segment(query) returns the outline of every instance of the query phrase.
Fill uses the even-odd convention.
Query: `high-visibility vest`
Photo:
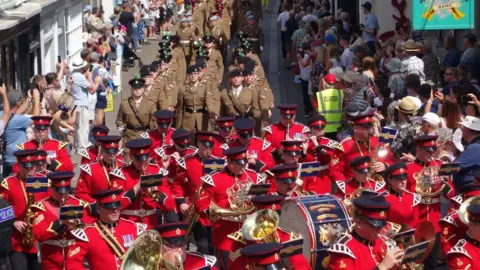
[[[344,99],[343,91],[334,89],[328,89],[317,92],[318,112],[326,118],[327,123],[324,129],[325,133],[330,133],[337,132],[339,127],[341,126],[341,122],[343,114],[342,108],[343,106],[343,97]]]

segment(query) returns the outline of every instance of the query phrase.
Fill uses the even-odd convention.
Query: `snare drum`
[[[282,204],[280,222],[280,227],[300,234],[304,237],[303,253],[309,262],[313,269],[327,269],[328,263],[328,254],[327,249],[333,245],[343,232],[344,233],[352,225],[346,209],[342,201],[334,195],[314,195],[294,198],[287,200]]]

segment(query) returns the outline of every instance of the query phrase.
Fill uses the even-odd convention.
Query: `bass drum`
[[[299,197],[287,200],[282,204],[280,220],[280,227],[300,234],[304,237],[303,252],[313,269],[327,269],[329,258],[327,249],[332,246],[341,235],[349,229],[352,224],[347,212],[346,208],[341,200],[334,195],[318,195]]]

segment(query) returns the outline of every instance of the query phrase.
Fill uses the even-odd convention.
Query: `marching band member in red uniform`
[[[369,195],[363,195],[353,200],[353,204],[355,207],[352,232],[341,237],[328,251],[330,255],[329,266],[328,268],[332,270],[349,269],[373,269],[384,270],[391,269],[399,264],[402,260],[404,252],[401,248],[395,247],[387,253],[386,250],[384,236],[380,235],[383,227],[387,225],[386,219],[390,204],[386,201],[384,196],[379,195],[375,196]]]
[[[377,192],[381,192],[385,190],[385,182],[375,181],[367,176],[371,168],[371,160],[369,156],[360,156],[355,158],[350,162],[350,166],[354,172],[354,177],[346,181],[339,180],[335,181],[338,189],[336,195],[344,199],[348,199],[357,189],[362,188],[367,189],[371,191]]]
[[[61,142],[53,139],[49,139],[48,134],[49,136],[50,124],[52,117],[50,116],[33,116],[32,119],[34,126],[35,139],[26,142],[22,144],[18,144],[17,147],[21,150],[35,149],[36,150],[42,150],[46,151],[48,155],[47,158],[48,169],[51,171],[73,171],[74,167],[66,148],[68,143]]]
[[[259,244],[255,244],[247,247],[241,250],[241,255],[246,257],[247,264],[245,265],[245,269],[259,270],[263,270],[268,269],[268,270],[285,269],[284,265],[281,260],[280,253],[282,249],[282,244],[276,243],[263,243]]]
[[[84,150],[79,150],[79,153],[82,157],[81,161],[81,165],[89,163],[96,161],[98,161],[99,157],[99,148],[101,144],[97,139],[104,136],[108,136],[109,130],[110,132],[109,128],[104,125],[96,125],[94,126],[93,126],[91,131],[92,131],[93,138],[95,142],[95,145],[93,145]],[[123,156],[122,154],[123,150],[118,150],[116,158],[118,163],[119,162],[123,162]]]
[[[375,152],[379,143],[377,137],[372,136],[373,120],[373,114],[363,114],[361,115],[349,118],[352,120],[354,135],[345,139],[340,143],[343,149],[343,152],[337,151],[333,157],[330,166],[330,177],[336,181],[344,181],[353,177],[355,172],[347,165],[355,158],[361,156],[370,156],[372,160],[375,155],[379,155]],[[394,161],[393,154],[387,150],[388,151],[386,156],[382,157],[372,164],[372,170],[377,173],[384,171],[386,166],[387,166]]]
[[[91,270],[119,270],[122,263],[123,256],[128,248],[140,234],[146,230],[147,225],[120,218],[120,213],[122,194],[122,189],[110,189],[93,194],[93,198],[97,200],[98,207],[97,208],[99,219],[94,223],[84,228],[72,230],[71,233],[76,239],[75,243],[70,246],[67,254],[66,265],[65,269],[74,270],[84,270],[84,260],[86,259]]]
[[[422,194],[422,198],[420,202],[419,209],[418,223],[425,221],[430,221],[434,225],[436,234],[435,243],[432,251],[424,262],[425,268],[434,268],[436,265],[439,248],[440,234],[440,227],[438,222],[441,218],[441,195],[444,194],[446,198],[451,198],[454,194],[454,189],[452,184],[449,180],[445,182],[445,188],[442,192],[438,192],[443,183],[441,183],[442,180],[437,174],[430,178],[434,181],[432,189],[429,193],[439,193],[434,196],[426,196]],[[437,172],[442,164],[441,160],[436,160],[432,159],[433,153],[437,150],[436,143],[438,136],[425,135],[415,138],[416,150],[416,160],[407,165],[408,178],[407,187],[408,190],[419,193],[416,183],[416,179],[421,179],[426,170],[433,167]]]
[[[460,239],[464,238],[466,233],[469,227],[461,221],[459,217],[458,209],[463,202],[468,199],[475,196],[480,196],[480,184],[473,183],[468,185],[463,186],[460,190],[460,194],[451,199],[452,205],[456,204],[446,216],[439,220],[439,226],[441,227],[441,231],[440,242],[442,254],[446,254]],[[480,169],[473,170],[473,175],[476,177],[480,176]]]
[[[308,125],[311,131],[311,135],[308,141],[306,153],[304,160],[306,162],[318,161],[322,167],[329,168],[330,161],[336,151],[343,151],[343,147],[339,143],[324,136],[324,130],[326,123],[325,116],[316,114],[308,120]],[[315,190],[317,194],[330,193],[332,181],[330,177],[328,169],[325,169],[321,171],[319,176],[322,180]]]
[[[154,113],[155,119],[156,117],[157,129],[143,133],[141,136],[143,138],[152,140],[152,144],[151,148],[154,149],[158,148],[162,146],[173,144],[171,136],[175,130],[172,126],[174,116],[175,116],[174,112],[167,110],[161,110]],[[152,151],[152,155],[154,154]]]
[[[235,120],[234,125],[235,130],[238,137],[233,140],[220,147],[223,149],[228,149],[232,147],[248,147],[247,156],[249,164],[249,167],[258,173],[274,167],[275,165],[272,155],[273,148],[271,147],[271,143],[266,140],[261,139],[257,137],[253,136],[255,121],[249,118],[242,118]]]
[[[25,216],[29,206],[28,197],[30,197],[30,193],[27,193],[26,180],[27,177],[42,176],[44,175],[35,175],[36,167],[36,159],[38,150],[22,150],[12,153],[16,156],[19,166],[19,173],[14,173],[3,180],[0,185],[0,192],[2,197],[12,205],[15,215],[14,229],[12,233],[12,252],[10,255],[10,261],[13,269],[39,269],[37,254],[36,242],[29,244],[23,242],[28,225],[25,221]],[[49,196],[49,192],[38,192],[33,195],[34,199],[33,203]]]
[[[51,182],[52,196],[39,201],[31,207],[35,212],[35,218],[33,222],[33,231],[35,238],[40,244],[41,261],[42,269],[65,269],[65,256],[69,248],[75,241],[73,236],[69,235],[69,231],[75,224],[74,220],[63,221],[59,220],[59,215],[60,207],[65,206],[84,206],[83,223],[89,223],[94,222],[94,218],[89,215],[87,203],[69,195],[71,179],[76,175],[72,172],[52,172],[47,175]]]
[[[188,243],[186,240],[186,236],[188,224],[184,222],[178,222],[174,223],[170,223],[157,226],[154,230],[158,231],[163,240],[162,245],[162,258],[173,265],[182,265],[184,270],[193,270],[202,269],[207,266],[216,270],[215,264],[217,259],[213,256],[207,255],[197,252],[186,251],[186,246]],[[177,258],[181,258],[183,261],[179,262]]]
[[[298,197],[302,196],[315,195],[315,192],[311,191],[303,191],[303,181],[298,178],[298,169],[297,165],[293,164],[282,164],[274,167],[271,171],[274,175],[275,191],[270,193],[274,195],[277,194],[285,196],[290,198]]]
[[[223,117],[218,117],[215,121],[217,125],[217,129],[219,133],[220,136],[216,136],[216,142],[213,149],[212,150],[212,155],[220,157],[223,157],[223,150],[222,146],[227,143],[237,138],[237,134],[233,132],[233,127],[235,119],[234,117],[228,116],[221,116]]]
[[[191,142],[191,132],[181,128],[174,131],[171,137],[172,137],[173,144],[167,145],[162,146],[154,150],[156,154],[156,161],[158,165],[168,171],[168,176],[169,180],[174,178],[177,174],[177,168],[185,165],[182,161],[182,158],[188,155],[194,154],[198,149],[190,144]]]
[[[47,156],[48,156],[47,152],[41,150],[37,152],[36,163],[36,173],[39,174],[43,175],[47,176],[46,175],[51,172],[46,168],[48,167],[47,160]],[[18,164],[15,164],[17,168],[16,168],[15,172],[18,172]]]
[[[293,267],[294,270],[309,270],[311,267],[302,252],[303,239],[301,235],[297,233],[288,231],[278,227],[268,238],[269,239],[273,238],[275,242],[283,244],[285,250],[297,248],[295,253],[289,254],[288,255],[289,264]],[[241,230],[228,235],[230,239],[235,240],[230,251],[228,269],[234,270],[239,269],[237,270],[245,269],[245,265],[247,264],[247,258],[241,255],[241,248],[255,244],[264,242],[265,238],[258,241],[249,240],[245,238]],[[281,195],[265,195],[254,197],[251,201],[256,207],[257,211],[270,209],[279,213],[281,209],[281,204],[285,197]]]
[[[75,191],[75,196],[80,199],[89,203],[92,208],[92,212],[96,215],[95,206],[95,199],[92,198],[91,195],[106,189],[117,188],[123,185],[123,180],[119,183],[109,175],[110,172],[124,165],[124,162],[118,161],[119,143],[122,138],[121,136],[101,136],[96,138],[96,140],[101,150],[100,151],[99,159],[93,162],[84,164],[80,166],[80,174]]]
[[[122,197],[122,217],[132,221],[145,224],[150,228],[160,223],[160,219],[168,221],[177,221],[178,217],[176,211],[175,201],[166,178],[167,171],[155,165],[148,163],[150,154],[152,141],[148,139],[134,139],[126,143],[126,147],[130,150],[130,155],[132,159],[132,163],[114,170],[110,172],[111,181],[116,181],[123,189],[125,193]],[[149,190],[142,190],[140,187],[140,177],[144,175],[154,175],[156,174],[163,174],[164,178],[160,186],[156,187],[157,197]],[[157,216],[157,207],[162,211],[162,216]]]
[[[200,196],[195,205],[199,214],[207,214],[210,206],[211,202],[222,208],[231,210],[231,208],[229,195],[227,193],[229,189],[235,192],[238,188],[245,189],[251,184],[257,184],[264,183],[266,177],[263,177],[252,170],[246,168],[248,163],[247,156],[247,148],[243,147],[234,147],[224,151],[224,154],[227,158],[227,163],[224,169],[202,177],[202,184],[203,190],[200,194]],[[214,222],[212,220],[212,243],[219,253],[219,257],[224,268],[228,263],[228,255],[233,242],[226,237],[231,233],[240,229],[243,223],[235,221],[227,217]]]
[[[467,211],[469,219],[468,222],[468,230],[464,239],[459,240],[455,246],[451,248],[449,252],[445,255],[448,263],[449,269],[457,270],[480,269],[480,205],[474,204],[467,207]]]
[[[295,122],[295,118],[296,110],[298,106],[295,104],[283,104],[276,106],[280,111],[280,120],[278,123],[268,126],[264,127],[265,134],[264,136],[266,140],[270,142],[274,150],[281,148],[281,142],[284,140],[303,140],[304,138],[308,138],[309,128],[299,123]]]
[[[418,220],[418,209],[421,198],[418,194],[406,190],[407,174],[407,165],[403,162],[398,162],[388,167],[384,172],[388,188],[388,193],[385,197],[387,201],[391,204],[387,217],[387,221],[399,224],[406,224],[411,228],[415,228]]]
[[[176,200],[179,209],[183,215],[184,215],[190,211],[191,204],[202,184],[201,176],[205,175],[204,170],[204,160],[210,158],[220,158],[211,155],[211,152],[215,143],[215,137],[216,133],[210,132],[196,132],[197,140],[198,152],[188,155],[180,162],[184,164],[184,167],[179,168],[177,175],[174,179],[172,186],[172,191]],[[210,254],[211,228],[210,220],[205,216],[202,215],[196,224],[192,224],[193,228],[190,228],[193,233],[197,247],[197,251],[203,254]]]

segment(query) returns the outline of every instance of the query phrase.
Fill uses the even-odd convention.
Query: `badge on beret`
[[[368,166],[368,163],[364,163],[365,166]]]
[[[144,153],[144,149],[143,148],[140,152],[142,155]]]
[[[212,136],[210,136],[209,139],[210,141],[213,140]]]
[[[279,258],[278,252],[277,254],[276,252],[274,256],[275,260],[278,260]]]
[[[290,170],[288,173],[288,176],[292,176],[293,174]]]
[[[64,185],[65,183],[65,181],[62,181],[61,184]]]
[[[97,132],[96,135],[98,136],[102,133],[99,132]]]
[[[186,139],[185,138],[184,143],[187,143],[188,141],[188,139]]]
[[[114,146],[116,144],[113,142],[112,141],[111,146]]]
[[[380,217],[384,217],[385,216],[385,212],[383,211],[380,212]]]
[[[400,168],[400,173],[403,173],[404,171],[404,169],[402,168]]]
[[[180,229],[177,228],[176,231],[176,235],[180,235],[181,232]]]
[[[27,156],[27,160],[31,160],[31,157],[29,156]]]
[[[116,195],[114,193],[112,196],[113,201],[115,198],[116,200]]]

